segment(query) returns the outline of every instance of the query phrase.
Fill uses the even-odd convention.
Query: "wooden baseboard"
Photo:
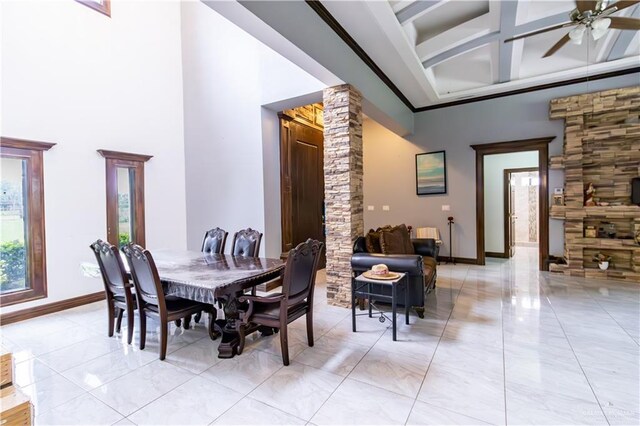
[[[509,258],[509,256],[508,255],[504,253],[494,252],[485,252],[485,256],[487,257],[498,258]]]
[[[43,305],[32,308],[6,313],[0,315],[0,324],[5,325],[53,313],[102,300],[105,298],[105,293],[102,291],[72,298]]]
[[[454,261],[457,263],[464,264],[468,264],[477,265],[477,259],[475,258],[470,258],[454,257]],[[447,256],[438,256],[438,261],[441,262],[447,262],[449,261],[449,257]]]

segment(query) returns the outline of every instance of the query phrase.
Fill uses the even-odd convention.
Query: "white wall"
[[[485,251],[503,253],[504,249],[504,190],[503,186],[504,174],[504,169],[509,169],[531,167],[538,167],[538,151],[523,152],[503,154],[488,155],[484,157],[484,172],[485,194],[484,200],[485,208]]]
[[[550,145],[550,155],[561,155],[564,132],[564,121],[548,119],[549,101],[554,98],[615,88],[638,85],[639,73],[539,91],[423,112],[415,115],[415,133],[405,138],[401,138],[371,121],[364,121],[364,182],[365,224],[367,228],[387,223],[405,223],[417,226],[434,226],[446,231],[448,213],[441,210],[441,205],[451,205],[450,213],[456,220],[454,231],[453,254],[459,257],[476,259],[475,219],[475,152],[469,145],[552,136],[556,137]],[[448,194],[443,195],[415,196],[415,153],[446,150]],[[550,219],[550,254],[563,254],[563,221]],[[550,198],[555,187],[562,187],[564,173],[560,170],[551,170],[549,177]],[[448,255],[447,235],[445,231],[445,244],[440,252]],[[390,211],[384,213],[379,209],[384,204],[390,205]],[[375,205],[375,211],[368,212],[365,205]]]
[[[44,173],[48,298],[3,308],[3,313],[103,290],[101,281],[82,277],[79,264],[94,259],[87,245],[98,238],[106,239],[105,186],[105,161],[95,150],[106,149],[154,155],[145,166],[146,235],[148,248],[173,247],[184,248],[186,244],[186,229],[181,59],[180,54],[180,8],[178,3],[161,1],[154,2],[112,1],[112,18],[107,17],[75,1],[1,2],[1,99],[0,132],[3,136],[58,143],[44,155]]]
[[[261,105],[322,90],[323,84],[200,2],[184,2],[182,6],[182,35],[183,63],[188,247],[194,249],[199,249],[205,230],[218,226],[232,233],[248,226],[265,232],[261,251],[262,255],[275,256],[280,255],[279,184],[279,144],[275,111],[263,109]]]

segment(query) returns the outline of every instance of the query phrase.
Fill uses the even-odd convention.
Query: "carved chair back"
[[[258,257],[261,240],[263,234],[250,228],[245,229],[235,233],[233,238],[231,254],[235,256]]]
[[[124,246],[122,249],[127,259],[138,297],[139,308],[142,316],[143,302],[149,304],[157,306],[164,312],[166,306],[164,294],[161,282],[158,273],[156,265],[150,252],[142,247],[133,243]]]
[[[109,297],[118,296],[124,296],[127,300],[131,295],[130,289],[124,285],[128,283],[124,266],[117,247],[99,239],[89,246],[93,251],[100,269],[106,291]]]
[[[289,252],[284,270],[282,290],[288,305],[292,305],[300,302],[306,299],[309,304],[313,304],[313,294],[318,266],[321,252],[324,246],[322,242],[315,240],[309,239],[305,242],[301,243]]]
[[[217,227],[206,232],[204,237],[201,251],[206,254],[219,254],[223,253],[228,233],[224,230],[218,227]]]

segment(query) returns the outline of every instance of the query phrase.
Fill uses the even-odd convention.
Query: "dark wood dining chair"
[[[258,257],[260,248],[261,241],[263,234],[250,228],[249,228],[238,231],[234,235],[232,245],[231,254],[235,256]]]
[[[231,254],[234,256],[255,257],[259,256],[260,245],[263,234],[256,230],[249,228],[235,232],[232,242]],[[254,286],[249,292],[250,294],[255,295],[257,290]]]
[[[154,259],[149,251],[138,245],[131,243],[126,245],[122,249],[127,259],[136,291],[140,323],[140,349],[144,349],[146,341],[146,316],[158,318],[160,325],[160,345],[159,356],[160,360],[164,360],[166,356],[168,329],[168,323],[183,318],[190,319],[191,315],[204,311],[210,313],[209,334],[212,339],[216,338],[214,326],[216,315],[216,309],[211,305],[173,296],[165,296]]]
[[[115,330],[119,333],[121,329],[121,325],[123,314],[126,309],[127,319],[127,341],[130,345],[132,341],[133,333],[135,302],[135,296],[132,292],[133,285],[128,278],[117,247],[99,239],[90,245],[95,256],[102,276],[105,290],[108,314],[108,336],[112,337],[114,333],[114,320],[115,322]]]
[[[223,254],[228,234],[225,230],[217,227],[206,232],[203,240],[202,247],[201,251],[206,254]]]
[[[266,296],[246,295],[239,298],[240,303],[247,303],[246,311],[241,312],[240,339],[238,350],[239,355],[243,352],[245,341],[245,332],[256,325],[260,325],[279,329],[282,355],[284,366],[289,365],[287,325],[306,314],[306,320],[308,344],[311,348],[314,344],[313,329],[313,299],[316,275],[320,257],[324,244],[316,240],[309,239],[289,252],[282,279],[282,293],[272,294]]]

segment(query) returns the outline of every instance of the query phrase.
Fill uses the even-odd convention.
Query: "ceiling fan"
[[[597,40],[606,34],[609,28],[624,30],[640,30],[640,19],[609,16],[614,13],[640,3],[640,0],[619,0],[609,6],[607,0],[592,1],[584,0],[576,0],[576,7],[569,15],[570,21],[565,23],[524,34],[505,40],[505,42],[509,42],[554,30],[567,27],[575,27],[547,51],[543,57],[551,56],[567,43],[581,44],[586,31],[589,30],[594,40]]]

